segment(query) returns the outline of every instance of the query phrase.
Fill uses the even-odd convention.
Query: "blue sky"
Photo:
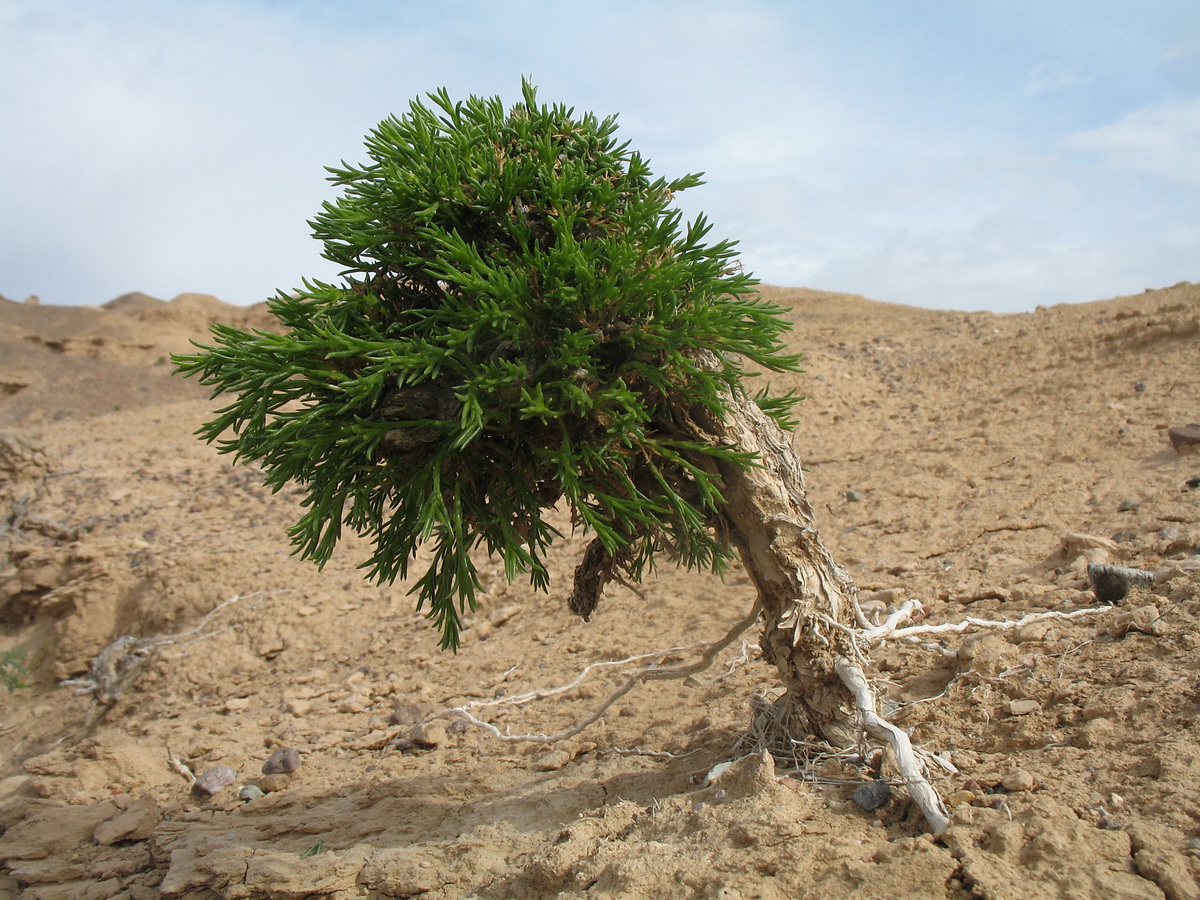
[[[620,118],[621,132],[663,177],[703,170],[708,183],[678,198],[688,217],[704,211],[718,236],[737,239],[746,266],[767,283],[845,291],[917,306],[1003,312],[1103,298],[1200,278],[1200,5],[1182,0],[1007,0],[845,0],[838,2],[454,0],[421,3],[396,0],[4,0],[0,19],[0,294],[16,300],[37,293],[46,304],[97,304],[134,289],[167,298],[184,291],[208,292],[234,303],[253,303],[310,277],[335,278],[305,224],[331,195],[323,166],[361,159],[362,137],[378,122],[434,88],[517,100],[523,74],[539,85],[541,99]]]

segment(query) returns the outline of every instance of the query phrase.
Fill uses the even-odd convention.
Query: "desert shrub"
[[[25,651],[22,647],[0,652],[0,684],[4,685],[10,693],[26,686],[26,680],[27,670],[24,664]]]
[[[449,647],[457,646],[462,611],[473,608],[480,583],[470,551],[480,547],[502,559],[509,580],[525,573],[539,589],[548,585],[545,551],[560,535],[544,514],[563,500],[577,525],[595,537],[578,577],[638,579],[663,551],[687,566],[721,571],[732,555],[722,524],[718,463],[755,464],[737,447],[697,440],[688,420],[696,413],[719,418],[754,367],[794,370],[797,360],[783,346],[781,311],[758,297],[730,242],[705,243],[710,229],[703,217],[687,223],[672,204],[674,194],[702,183],[698,175],[655,179],[644,159],[616,138],[617,121],[538,102],[534,86],[524,83],[522,101],[506,111],[499,98],[454,101],[442,90],[382,123],[366,137],[366,163],[328,169],[341,194],[310,223],[328,258],[343,267],[336,284],[312,280],[269,301],[283,334],[213,326],[213,342],[175,360],[179,370],[231,398],[198,433],[242,461],[259,463],[270,486],[302,485],[305,510],[290,532],[298,552],[320,564],[330,558],[345,525],[372,540],[368,576],[385,583],[404,576],[424,545],[431,555],[414,589]],[[762,395],[761,407],[784,422],[793,398]],[[586,616],[596,599],[576,585],[574,607]]]

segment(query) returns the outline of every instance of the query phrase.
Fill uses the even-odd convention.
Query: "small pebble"
[[[445,727],[438,723],[414,726],[407,736],[417,745],[428,748],[435,748],[448,742],[448,733]]]
[[[196,779],[192,787],[193,792],[202,796],[211,796],[234,783],[238,777],[236,771],[227,766],[217,766],[206,771]]]
[[[242,787],[238,795],[240,800],[249,802],[260,799],[264,796],[264,791],[258,786],[253,784],[249,784]]]
[[[1118,509],[1119,512],[1125,512],[1136,511],[1140,505],[1140,501],[1135,498],[1125,498],[1120,502]]]
[[[257,781],[258,787],[265,793],[272,793],[282,790],[287,787],[291,780],[291,776],[287,774],[278,774],[265,775]]]
[[[461,734],[467,732],[470,727],[470,723],[465,719],[460,719],[453,720],[447,727],[447,732],[451,734]]]
[[[885,781],[877,780],[867,783],[855,790],[851,798],[859,807],[866,811],[872,811],[881,807],[890,799],[890,787]]]
[[[1120,602],[1132,587],[1148,587],[1154,583],[1154,576],[1152,572],[1126,567],[1089,563],[1087,569],[1088,578],[1098,601],[1115,605]]]
[[[564,750],[550,750],[537,759],[533,766],[536,771],[543,772],[556,771],[571,762],[573,758],[572,754]]]
[[[289,774],[294,772],[302,765],[302,760],[297,749],[293,747],[280,747],[262,764],[262,771],[264,775]]]
[[[856,490],[848,490],[842,493],[847,502],[860,502],[865,500],[866,496],[864,493]]]
[[[946,805],[951,808],[961,805],[973,803],[977,799],[977,795],[972,790],[959,790],[949,795],[946,799]]]
[[[1173,426],[1168,429],[1168,437],[1174,449],[1179,453],[1193,452],[1200,449],[1200,423],[1191,423],[1187,425]]]
[[[1021,716],[1030,714],[1042,708],[1037,701],[1029,699],[1010,700],[1007,705],[1009,715],[1014,716]]]
[[[1018,769],[1013,770],[1003,777],[1001,784],[1004,788],[1011,792],[1017,792],[1032,791],[1036,783],[1034,778],[1030,773],[1023,769]]]

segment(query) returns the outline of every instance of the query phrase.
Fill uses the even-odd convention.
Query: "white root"
[[[749,614],[737,622],[725,636],[709,645],[702,644],[666,649],[618,660],[589,664],[571,683],[551,689],[535,691],[491,701],[478,701],[438,712],[429,717],[426,721],[442,718],[459,718],[486,730],[499,740],[510,742],[552,743],[573,737],[601,718],[612,705],[639,684],[649,681],[682,679],[706,670],[718,655],[735,641],[758,620],[761,607],[757,602]],[[648,665],[636,670],[587,717],[564,730],[552,735],[538,734],[511,734],[472,714],[474,709],[519,705],[568,692],[583,682],[594,669],[616,667],[693,649],[704,647],[700,657],[691,664],[670,668]]]
[[[860,664],[839,656],[835,662],[835,671],[854,697],[859,726],[867,733],[888,743],[894,751],[901,774],[914,801],[922,811],[934,834],[942,834],[950,824],[949,816],[939,796],[926,778],[925,767],[917,758],[907,733],[878,714],[874,692]],[[993,620],[970,617],[954,622],[934,625],[902,625],[924,609],[918,599],[910,599],[903,603],[878,625],[849,629],[823,616],[827,622],[849,632],[857,655],[859,646],[877,644],[887,640],[916,640],[917,636],[959,633],[975,628],[999,631],[1016,629],[1035,622],[1049,620],[1071,620],[1110,611],[1110,606],[1084,608],[1068,612],[1050,611],[1030,614],[1014,620]],[[866,619],[859,614],[860,623]]]
[[[909,599],[899,606],[880,624],[852,628],[839,623],[825,614],[818,614],[822,621],[850,635],[857,645],[872,645],[887,640],[911,640],[918,636],[965,632],[972,628],[992,630],[1013,630],[1038,621],[1049,620],[1070,620],[1113,610],[1111,606],[1089,607],[1068,612],[1048,611],[1030,614],[1015,620],[991,620],[968,616],[955,622],[935,625],[912,625],[902,627],[902,623],[909,621],[916,615],[923,612],[923,606],[918,599]],[[860,622],[866,621],[859,610]]]
[[[648,681],[686,678],[708,668],[719,653],[735,642],[758,618],[762,609],[759,603],[721,639],[713,643],[670,648],[617,660],[589,664],[572,682],[555,688],[538,690],[494,700],[472,702],[433,714],[426,721],[441,718],[458,718],[487,731],[500,741],[515,742],[552,743],[574,737],[602,717],[612,705],[638,685]],[[918,636],[961,633],[970,629],[1011,630],[1044,620],[1073,620],[1110,611],[1112,607],[1090,607],[1068,612],[1050,611],[1029,614],[1014,620],[993,620],[969,617],[956,622],[934,625],[904,625],[923,611],[920,601],[912,598],[890,613],[882,623],[872,625],[854,603],[858,627],[847,626],[819,613],[822,623],[850,634],[858,661],[839,655],[835,661],[835,672],[853,697],[857,723],[863,732],[892,747],[902,780],[935,835],[942,835],[950,825],[950,815],[927,775],[927,768],[907,733],[879,714],[874,690],[864,670],[865,656],[858,650],[889,640],[915,641]],[[512,734],[477,716],[475,710],[520,705],[573,691],[597,669],[619,667],[701,648],[705,648],[695,662],[667,669],[650,663],[634,671],[588,716],[556,734]],[[932,760],[952,774],[958,771],[947,759],[931,755]],[[668,756],[672,754],[636,749],[642,755]]]
[[[906,732],[889,722],[877,713],[875,695],[861,667],[845,657],[839,656],[835,662],[835,672],[854,696],[859,725],[869,734],[888,743],[894,751],[900,772],[913,800],[921,810],[935,835],[944,834],[950,823],[950,817],[939,796],[925,776],[925,768],[916,757],[909,737]]]

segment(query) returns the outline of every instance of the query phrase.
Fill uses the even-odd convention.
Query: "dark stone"
[[[1088,564],[1088,577],[1098,601],[1115,605],[1120,602],[1132,587],[1148,587],[1154,583],[1154,574],[1148,571],[1124,567],[1098,564]]]
[[[263,763],[262,770],[264,775],[283,774],[290,774],[296,771],[302,764],[302,760],[297,749],[292,747],[282,747],[273,752],[271,756]]]
[[[851,799],[864,810],[869,812],[878,809],[889,801],[891,793],[889,785],[884,780],[877,780],[861,785],[852,795]]]
[[[1191,423],[1187,425],[1173,426],[1168,429],[1168,436],[1174,449],[1180,453],[1200,449],[1200,423]]]

